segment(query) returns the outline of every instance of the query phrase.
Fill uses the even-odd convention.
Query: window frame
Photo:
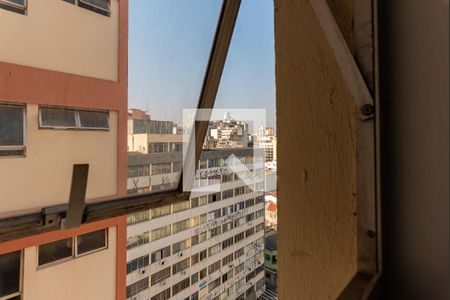
[[[20,252],[20,256],[19,275],[19,284],[18,291],[4,296],[0,297],[0,300],[3,300],[12,299],[12,297],[22,296],[23,292],[23,285],[24,265],[24,250],[15,250],[17,251],[13,251],[6,253],[0,254],[0,255],[9,254],[15,252]]]
[[[0,152],[5,151],[22,151],[22,155],[0,155],[0,159],[3,158],[25,157],[26,157],[26,152],[27,146],[26,148],[27,116],[27,105],[25,104],[14,104],[10,103],[0,102],[0,106],[11,107],[21,107],[23,112],[23,119],[22,121],[23,125],[22,140],[22,145],[0,145]]]
[[[64,130],[76,130],[91,131],[89,130],[96,131],[111,131],[110,114],[108,110],[84,109],[80,109],[71,107],[51,106],[43,105],[39,105],[38,110],[38,120],[39,124],[38,129]],[[75,126],[63,126],[43,125],[42,113],[42,109],[47,109],[62,110],[73,111],[75,119]],[[82,126],[80,116],[80,111],[89,112],[94,112],[103,113],[106,115],[106,119],[108,124],[108,128],[102,127],[90,127]]]
[[[91,254],[97,252],[104,250],[109,248],[109,232],[108,228],[103,228],[105,229],[102,229],[81,234],[74,236],[74,238],[73,242],[75,247],[74,252],[74,258],[76,258]],[[90,234],[99,231],[104,231],[105,233],[104,240],[105,246],[98,248],[79,254],[78,251],[78,246],[79,246],[78,242],[78,238],[83,235]]]
[[[223,0],[219,17],[201,90],[197,107],[201,109],[213,108],[231,41],[240,6],[242,0]],[[82,223],[89,223],[124,215],[146,209],[156,208],[181,201],[189,201],[190,192],[183,191],[183,173],[191,173],[185,169],[181,173],[178,189],[164,190],[157,192],[121,196],[99,202],[86,204]],[[0,219],[0,226],[3,230],[0,236],[0,242],[8,241],[43,232],[60,229],[60,221],[64,219],[68,212],[68,205],[43,207],[42,212],[38,212],[20,216]],[[195,136],[191,135],[191,142],[188,151],[194,152],[195,159],[194,164],[197,169],[201,154],[203,142],[206,135],[209,122],[196,122]],[[57,221],[50,224],[46,222],[47,214],[51,214]],[[194,179],[189,177],[188,181]]]
[[[18,13],[23,15],[27,15],[28,1],[29,0],[24,0],[24,4],[22,5],[20,5],[16,3],[14,3],[9,0],[0,0],[0,8],[13,12]]]

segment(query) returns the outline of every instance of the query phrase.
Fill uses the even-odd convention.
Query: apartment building
[[[65,299],[124,299],[125,293],[126,217],[116,217],[69,228],[65,219],[52,219],[50,212],[67,211],[73,171],[76,164],[89,165],[85,197],[85,202],[90,203],[114,196],[126,195],[127,39],[127,0],[43,0],[37,1],[15,0],[0,0],[0,7],[0,126],[0,219],[13,217],[17,221],[28,218],[35,221],[40,230],[31,229],[28,236],[9,238],[4,232],[9,228],[2,226],[2,242],[0,246],[0,300]],[[41,217],[47,221],[41,225]]]
[[[169,121],[152,120],[144,111],[137,109],[130,109],[128,112],[128,152],[151,153],[182,152],[182,131],[175,122]]]
[[[262,294],[265,288],[264,279],[264,172],[261,151],[248,148],[239,149],[216,149],[203,151],[197,176],[196,187],[188,201],[136,213],[128,215],[127,244],[127,299],[247,299],[254,299]],[[176,170],[173,166],[180,162],[181,154],[174,160],[174,153],[166,153],[129,156],[131,169],[137,167],[151,170],[162,161],[168,166],[164,170],[164,176],[175,176]],[[257,175],[250,172],[232,173],[232,167],[225,163],[232,153],[238,158],[237,164],[242,163],[250,170],[260,165],[255,171]],[[146,171],[140,176],[136,177],[133,171],[129,180],[150,182],[149,191],[160,184],[152,181],[152,170],[148,176]],[[142,187],[135,188],[131,185],[130,192],[143,192]],[[218,185],[218,189],[213,192],[207,190],[211,185]],[[160,160],[151,161],[158,154]],[[260,164],[255,163],[260,160]]]

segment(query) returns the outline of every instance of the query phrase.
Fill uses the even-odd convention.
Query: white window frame
[[[106,131],[110,131],[111,127],[110,120],[109,111],[102,110],[88,109],[80,109],[68,107],[41,106],[40,105],[38,111],[39,125],[39,129],[67,130],[85,130]],[[43,125],[42,114],[42,109],[68,110],[74,112],[75,120],[75,126],[63,126]],[[107,118],[108,127],[90,127],[82,126],[80,117],[79,112],[94,112],[105,113]]]

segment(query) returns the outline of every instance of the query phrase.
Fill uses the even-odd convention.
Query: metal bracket
[[[89,167],[89,164],[77,164],[73,166],[72,182],[70,194],[69,203],[67,211],[66,218],[61,220],[60,229],[67,229],[79,227],[82,224],[85,207],[85,199]]]

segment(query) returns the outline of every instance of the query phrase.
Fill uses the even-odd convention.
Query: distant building
[[[149,115],[147,115],[144,111],[136,109],[130,109],[128,112],[128,136],[127,143],[129,152],[150,153],[182,152],[182,140],[183,138],[181,130],[175,122],[167,121],[151,120]]]
[[[276,292],[277,288],[277,234],[276,230],[266,232],[265,239],[265,276],[266,288]]]
[[[277,228],[277,204],[271,201],[269,201],[266,203],[265,214],[265,219],[266,227],[270,227],[276,230]]]
[[[256,176],[250,187],[240,179],[243,174],[235,174],[224,162],[232,153],[248,168],[253,168],[254,159],[262,159],[263,153],[257,150],[254,158],[254,149],[245,148],[241,149],[219,149],[203,151],[200,162],[199,178],[205,177],[207,186],[220,182],[220,192],[199,191],[193,192],[190,200],[157,208],[142,211],[128,215],[127,244],[127,299],[191,299],[195,300],[230,299],[255,299],[261,296],[264,291],[264,196],[261,190],[264,184],[264,176]],[[129,153],[128,192],[138,193],[176,187],[175,182],[181,171],[181,153]],[[162,178],[167,178],[166,183],[161,183]],[[258,173],[264,174],[262,167]]]
[[[260,148],[264,149],[265,153],[265,161],[268,162],[276,162],[277,158],[277,138],[273,133],[273,129],[269,127],[265,129],[261,126],[256,137],[256,141],[254,141],[254,145],[256,148]]]
[[[230,113],[226,113],[223,120],[210,122],[206,138],[205,139],[204,148],[208,149],[223,148],[245,148],[249,146],[248,124],[244,122],[231,119]]]

